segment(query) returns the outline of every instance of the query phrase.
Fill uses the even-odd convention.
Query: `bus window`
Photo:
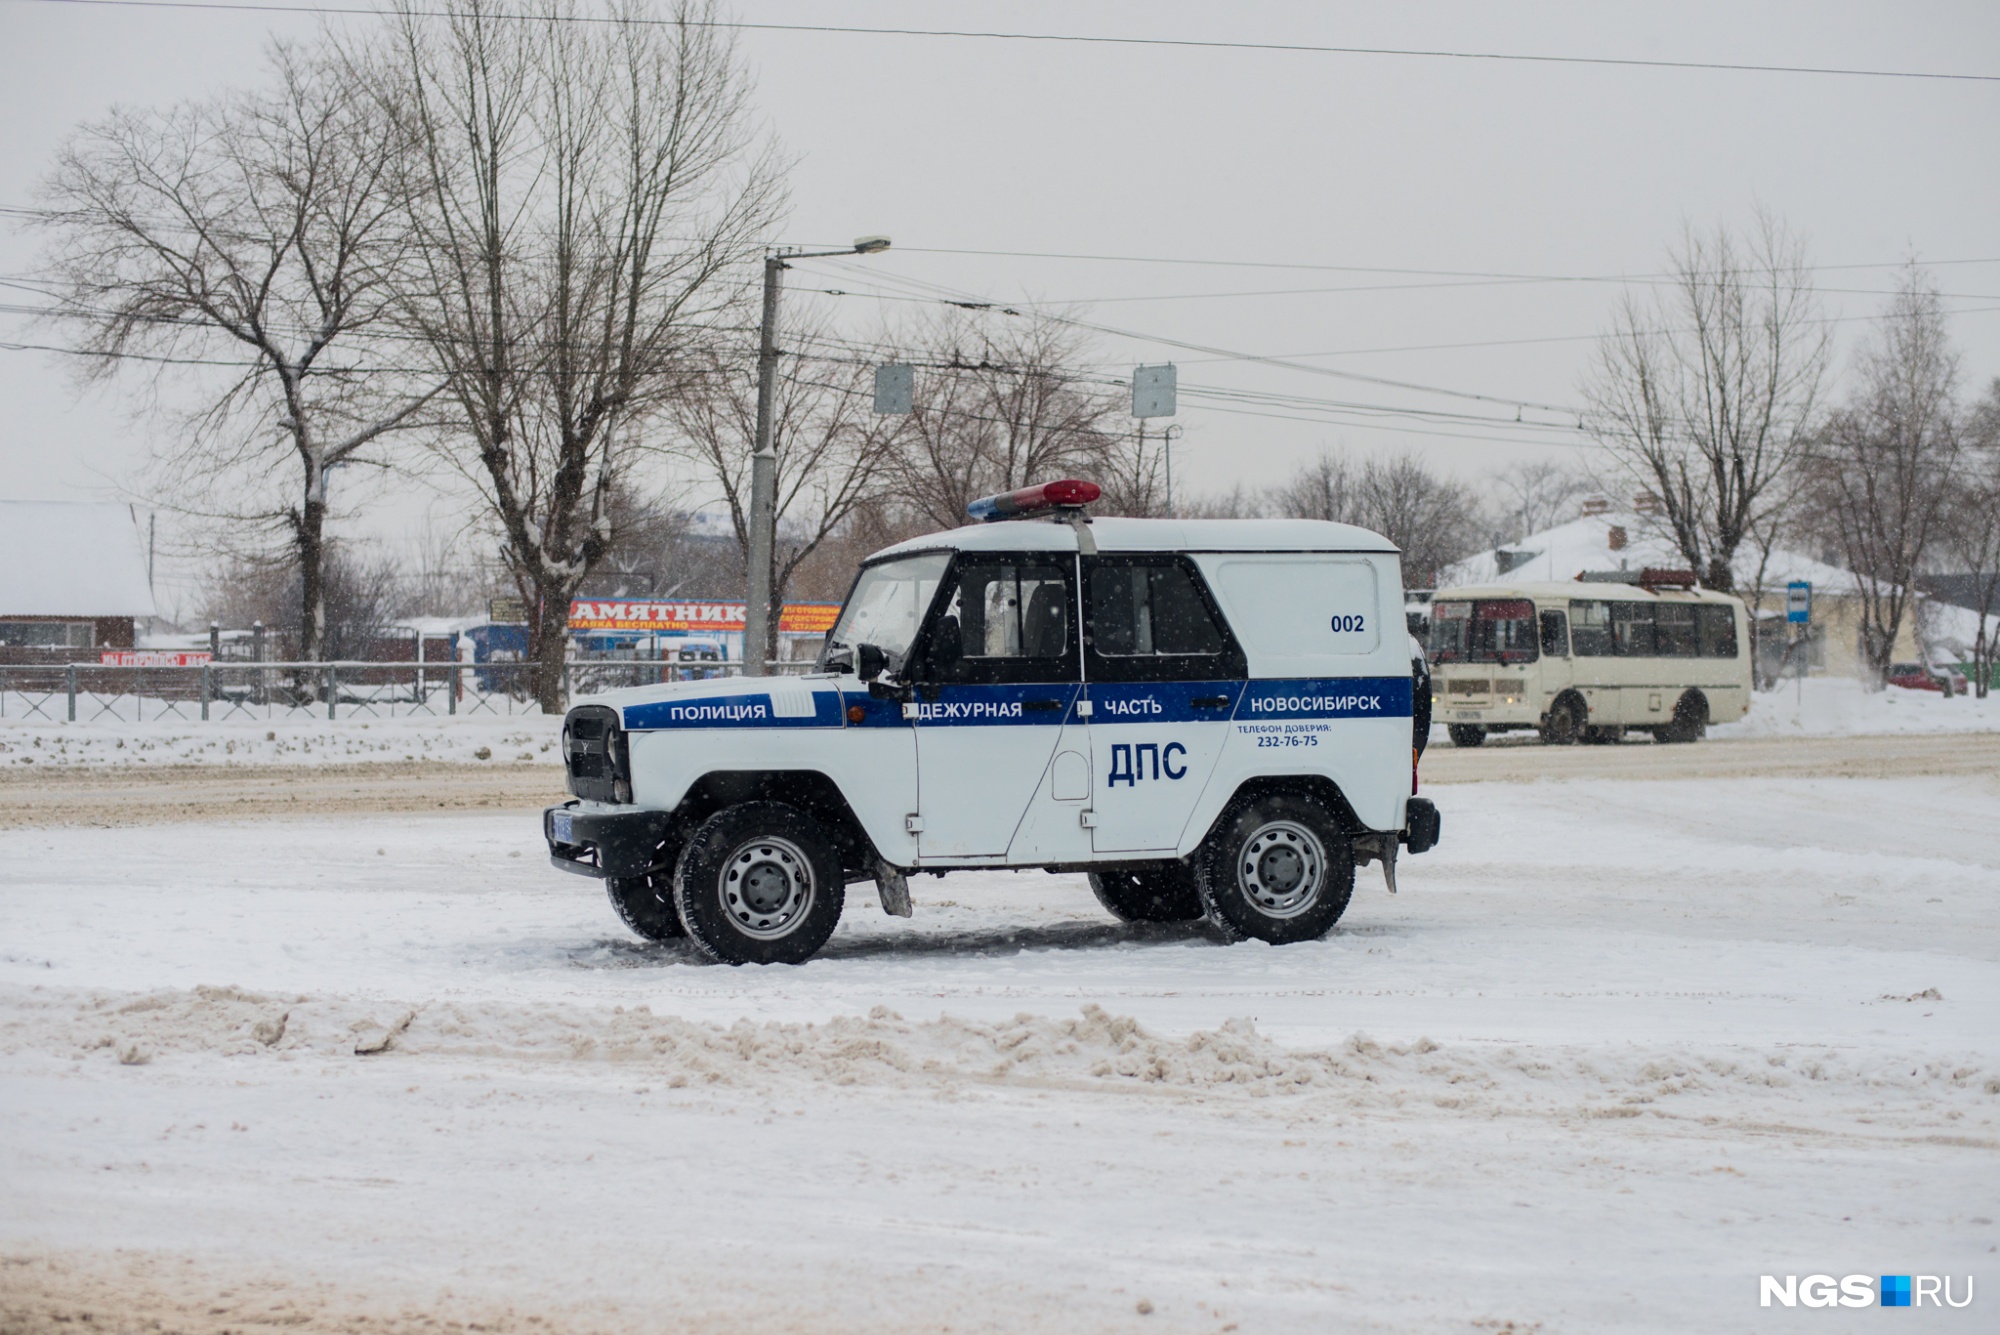
[[[1706,658],[1735,658],[1739,655],[1733,609],[1726,605],[1702,605],[1698,609],[1700,656]]]
[[[1614,651],[1620,657],[1650,657],[1658,655],[1653,605],[1631,602],[1613,602],[1611,606],[1611,622]]]
[[[1610,626],[1610,604],[1602,600],[1572,600],[1569,605],[1573,653],[1580,657],[1598,657],[1613,656],[1613,647]]]
[[[1568,657],[1570,652],[1566,616],[1561,610],[1542,610],[1540,614],[1541,642],[1541,652],[1544,656],[1557,657]]]
[[[1698,656],[1699,644],[1696,626],[1696,607],[1691,604],[1662,603],[1654,607],[1658,653],[1664,657],[1692,658]]]
[[[1532,603],[1523,599],[1500,600],[1434,601],[1429,655],[1433,663],[1463,662],[1524,663],[1537,659],[1536,613]]]

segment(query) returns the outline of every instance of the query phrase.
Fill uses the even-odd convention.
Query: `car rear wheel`
[[[1355,873],[1353,847],[1331,811],[1320,800],[1300,793],[1257,798],[1234,810],[1194,857],[1199,892],[1209,920],[1232,939],[1254,938],[1278,945],[1320,938],[1340,919],[1351,897]]]
[[[750,802],[727,808],[709,817],[690,838],[674,878],[674,899],[691,940],[705,954],[723,963],[803,963],[819,950],[835,929],[844,906],[845,890],[839,859],[818,825],[798,809],[780,802]]]
[[[1123,922],[1184,922],[1201,918],[1205,912],[1191,867],[1181,862],[1165,862],[1148,866],[1088,873],[1088,879],[1094,895],[1106,910]]]
[[[1451,724],[1446,727],[1451,741],[1456,747],[1475,747],[1481,745],[1486,738],[1485,730],[1481,725]]]

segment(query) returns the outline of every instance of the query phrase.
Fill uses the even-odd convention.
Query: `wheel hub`
[[[797,846],[784,839],[769,837],[751,841],[736,849],[722,873],[720,891],[723,907],[738,930],[758,939],[773,939],[790,933],[804,917],[816,891],[810,862]]]
[[[1304,826],[1291,821],[1274,821],[1257,828],[1245,843],[1239,863],[1239,886],[1257,910],[1271,917],[1288,918],[1304,912],[1316,902],[1323,887],[1326,862],[1325,852],[1316,836]]]

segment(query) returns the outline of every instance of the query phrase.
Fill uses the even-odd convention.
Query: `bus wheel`
[[[1582,728],[1575,703],[1567,699],[1560,699],[1551,707],[1541,731],[1542,741],[1548,745],[1572,745],[1577,741]]]
[[[1688,691],[1675,704],[1672,722],[1659,730],[1660,741],[1671,743],[1691,743],[1704,738],[1709,719],[1708,707],[1705,697],[1700,692]]]
[[[1353,847],[1331,811],[1320,801],[1305,794],[1275,794],[1250,801],[1234,810],[1194,856],[1199,892],[1209,920],[1230,940],[1254,938],[1278,945],[1321,938],[1342,915],[1351,897],[1355,874]]]
[[[1458,747],[1476,747],[1484,742],[1486,735],[1484,728],[1478,725],[1450,724],[1447,729],[1451,742]]]
[[[1088,873],[1089,886],[1102,906],[1122,922],[1186,922],[1201,918],[1205,914],[1192,869],[1182,862],[1163,862],[1158,865]]]

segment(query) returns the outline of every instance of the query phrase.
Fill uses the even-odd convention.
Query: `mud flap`
[[[901,871],[878,859],[875,868],[875,878],[882,907],[885,914],[906,918],[913,917],[913,907],[906,878]]]

